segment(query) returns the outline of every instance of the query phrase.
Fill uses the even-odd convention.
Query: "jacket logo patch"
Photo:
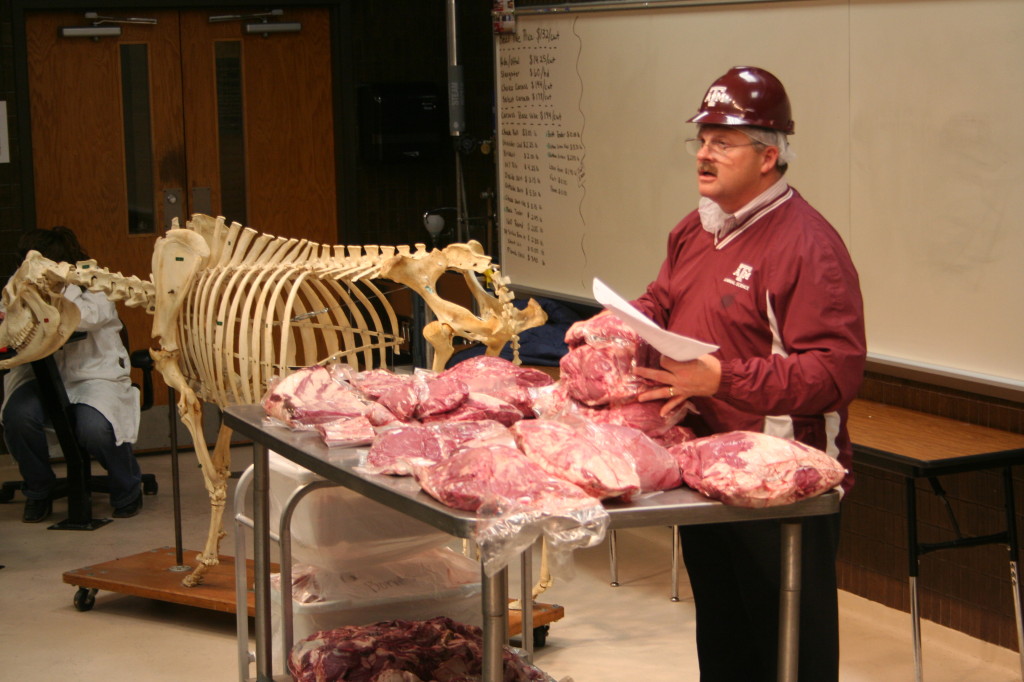
[[[752,276],[753,270],[752,266],[742,263],[741,263],[732,274],[730,277],[723,278],[725,282],[738,287],[746,291],[750,288],[745,282]]]

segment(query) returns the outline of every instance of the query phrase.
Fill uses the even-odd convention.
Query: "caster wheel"
[[[549,625],[544,625],[533,628],[533,636],[534,648],[543,648],[546,644],[546,638],[549,631]]]
[[[75,593],[73,602],[75,607],[78,611],[83,612],[91,610],[95,603],[95,596],[98,590],[94,588],[88,588],[80,587]]]

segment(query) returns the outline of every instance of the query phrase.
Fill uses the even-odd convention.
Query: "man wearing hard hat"
[[[796,440],[835,456],[850,472],[852,449],[846,427],[847,407],[860,388],[866,352],[862,305],[857,274],[842,239],[832,226],[783,178],[792,156],[787,137],[795,132],[789,100],[782,83],[767,70],[736,66],[709,86],[697,114],[688,120],[698,126],[686,149],[695,156],[700,202],[670,233],[666,258],[657,276],[634,305],[668,330],[719,345],[719,350],[689,362],[662,359],[662,369],[637,368],[637,373],[663,384],[640,399],[668,399],[664,412],[690,399],[698,412],[688,423],[701,435],[741,430],[762,432]],[[695,599],[701,682],[750,682],[776,679],[780,574],[779,523],[771,521],[680,527],[685,561]],[[840,523],[837,515],[807,518],[803,524],[799,664],[799,680],[833,682],[838,679],[838,616],[835,565]],[[842,484],[845,491],[853,484],[849,473]]]

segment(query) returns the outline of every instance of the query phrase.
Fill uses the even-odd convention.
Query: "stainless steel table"
[[[270,591],[269,475],[268,454],[269,449],[327,479],[459,538],[473,539],[477,523],[475,514],[448,508],[422,492],[409,478],[362,474],[355,470],[359,458],[354,450],[326,447],[316,432],[296,432],[280,427],[264,426],[264,410],[257,405],[226,407],[223,423],[254,442],[253,513],[255,588],[255,646],[257,682],[273,681]],[[606,503],[611,528],[722,523],[751,520],[779,519],[781,524],[782,576],[780,592],[780,627],[778,681],[796,682],[799,626],[801,518],[835,513],[839,507],[839,495],[834,492],[791,505],[761,509],[747,509],[723,505],[685,487],[624,504]],[[483,598],[483,682],[499,682],[502,678],[502,647],[507,640],[507,571],[490,577],[481,570]]]

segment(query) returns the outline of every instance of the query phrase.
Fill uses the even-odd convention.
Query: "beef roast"
[[[837,460],[823,452],[799,442],[751,431],[733,431],[696,439],[674,446],[670,450],[679,462],[685,482],[691,487],[710,497],[732,505],[755,508],[786,504],[823,493],[839,484],[847,473]]]
[[[370,473],[401,475],[412,475],[416,466],[429,466],[450,456],[465,446],[501,441],[503,436],[506,444],[514,444],[506,426],[494,420],[468,420],[451,422],[440,422],[429,424],[409,424],[383,431],[374,441],[367,455],[362,469]]]
[[[666,447],[658,443],[642,432],[629,426],[584,422],[577,427],[577,432],[587,438],[598,447],[610,452],[623,453],[632,458],[638,478],[641,492],[652,492],[672,489],[682,485],[682,476],[677,460]]]
[[[353,386],[335,379],[330,370],[320,365],[300,369],[274,383],[262,400],[262,405],[269,416],[278,420],[293,428],[312,428],[321,423],[335,420],[342,417],[352,417],[364,415],[368,409],[368,402]]]
[[[510,427],[520,449],[549,474],[573,483],[597,499],[620,497],[627,499],[640,491],[640,482],[634,463],[629,455],[619,450],[607,450],[569,424],[554,420],[537,419],[521,421]]]
[[[502,358],[483,355],[469,358],[445,370],[441,375],[458,379],[465,384],[470,392],[492,396],[516,407],[526,416],[532,416],[533,390],[550,385],[554,382],[549,375],[539,370],[520,366]]]
[[[466,511],[477,511],[485,504],[491,513],[506,513],[533,509],[551,512],[574,508],[593,499],[576,486],[551,475],[517,449],[502,445],[491,445],[464,449],[434,466],[416,468],[415,474],[423,490],[446,506]]]

